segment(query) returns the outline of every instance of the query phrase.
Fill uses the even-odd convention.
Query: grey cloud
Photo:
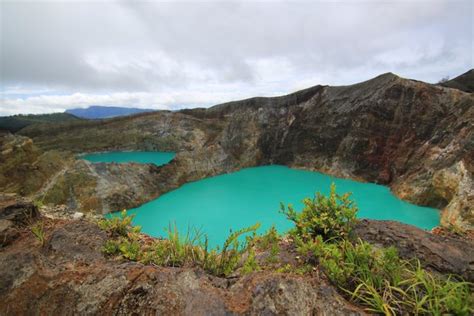
[[[105,2],[71,1],[1,2],[1,86],[5,89],[12,86],[53,90],[62,93],[108,94],[122,92],[170,93],[174,95],[182,91],[214,89],[220,96],[199,102],[208,104],[221,99],[227,89],[240,89],[239,94],[256,93],[269,95],[288,91],[301,84],[347,84],[367,79],[382,72],[391,71],[403,76],[434,82],[445,75],[454,76],[473,67],[473,1],[446,1],[356,1],[334,2],[324,1],[302,2],[163,2],[111,1]],[[235,97],[235,93],[229,90],[228,99]]]

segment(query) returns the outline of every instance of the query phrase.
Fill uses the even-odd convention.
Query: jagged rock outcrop
[[[102,163],[93,164],[83,160],[76,160],[71,166],[58,176],[48,189],[43,192],[40,199],[46,204],[63,204],[68,206],[72,210],[80,210],[84,212],[95,212],[102,211],[107,212],[130,208],[139,204],[144,203],[156,197],[164,183],[159,175],[160,167],[152,164],[140,164],[134,163],[120,164],[114,163],[110,164]]]
[[[19,199],[17,196],[9,194],[0,194],[0,249],[8,245],[19,236],[21,229],[30,225],[38,219],[40,215],[36,206],[29,201],[23,199]]]
[[[324,172],[330,174],[389,185],[396,195],[414,203],[443,209],[443,224],[451,223],[467,228],[472,228],[474,189],[472,185],[474,160],[474,95],[457,90],[405,79],[389,73],[359,84],[337,87],[317,86],[285,96],[273,98],[255,98],[218,105],[209,109],[197,109],[174,112],[165,111],[110,120],[57,125],[53,127],[29,126],[21,132],[28,136],[42,149],[70,150],[74,152],[116,150],[170,150],[178,152],[176,158],[169,164],[160,168],[156,176],[162,185],[153,186],[145,196],[155,197],[186,182],[217,174],[229,172],[245,167],[274,163]],[[100,187],[100,177],[107,177],[104,172],[97,177],[92,170],[89,174],[97,179],[95,191],[102,201],[96,204],[103,211],[109,211],[110,200],[127,201],[126,205],[136,206],[144,201],[126,195],[122,189],[118,194],[113,188]]]
[[[442,236],[433,234],[419,229],[413,226],[393,221],[363,220],[356,224],[355,233],[359,238],[380,246],[387,247],[393,246],[397,248],[401,257],[408,259],[418,258],[424,266],[442,274],[454,274],[460,276],[465,280],[470,282],[474,282],[474,241],[452,236]]]
[[[45,152],[37,147],[30,138],[17,135],[6,134],[0,136],[0,192],[9,193],[17,193],[25,196],[29,196],[38,192],[51,178],[57,171],[65,168],[73,161],[72,156],[64,152],[59,152],[54,150]]]

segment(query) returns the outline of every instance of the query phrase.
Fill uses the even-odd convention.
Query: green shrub
[[[278,260],[278,256],[280,252],[279,241],[280,243],[280,237],[274,225],[268,229],[266,233],[260,236],[255,236],[255,241],[256,247],[260,250],[265,251],[269,251],[269,255],[266,260],[269,263],[276,263]]]
[[[276,269],[276,272],[279,273],[289,273],[293,270],[293,266],[292,265],[287,263],[288,264],[283,265]]]
[[[418,260],[413,264],[408,265],[405,271],[406,275],[406,279],[400,282],[400,286],[404,289],[406,294],[404,297],[409,297],[408,302],[402,301],[404,305],[420,314],[431,314],[440,315],[444,314],[465,315],[472,315],[474,312],[474,297],[471,290],[473,284],[466,282],[460,282],[456,280],[451,276],[444,278],[436,276],[422,268]]]
[[[308,264],[294,266],[290,264],[286,264],[276,269],[277,274],[278,273],[292,273],[302,275],[306,274],[312,271],[314,267]]]
[[[168,228],[168,238],[163,240],[156,241],[151,254],[145,257],[147,262],[152,262],[158,265],[167,266],[174,266],[195,265],[200,266],[211,274],[218,276],[227,276],[236,270],[241,261],[244,253],[249,252],[251,241],[242,242],[238,239],[243,235],[254,231],[259,228],[259,223],[251,227],[242,229],[231,234],[226,240],[220,252],[219,248],[213,249],[209,249],[207,236],[203,235],[198,231],[191,233],[189,229],[187,234],[182,239],[176,227],[176,226]],[[249,261],[247,262],[248,268],[254,264]]]
[[[259,223],[251,227],[242,229],[231,234],[226,240],[220,252],[219,248],[213,249],[209,249],[207,236],[202,234],[198,230],[191,233],[189,228],[188,233],[182,238],[175,226],[168,229],[168,238],[163,240],[156,241],[152,249],[150,254],[145,255],[145,261],[154,263],[163,266],[180,266],[191,265],[200,266],[208,272],[217,276],[227,276],[236,270],[241,262],[244,253],[250,253],[247,258],[251,257],[250,251],[252,243],[252,239],[242,242],[238,239],[243,235],[248,233],[255,232],[259,228]],[[246,262],[248,268],[255,266],[251,260]]]
[[[45,241],[45,237],[46,235],[44,229],[44,223],[41,221],[36,222],[38,223],[33,224],[32,228],[31,226],[31,231],[32,233],[37,239],[39,241],[41,246],[44,246]]]
[[[395,248],[376,248],[366,242],[359,240],[356,244],[344,239],[334,243],[328,243],[319,238],[308,248],[312,248],[329,279],[346,293],[355,301],[367,307],[367,311],[389,315],[410,313],[419,314],[432,314],[439,315],[449,313],[457,315],[468,315],[473,307],[472,299],[469,289],[469,283],[456,281],[449,277],[445,279],[435,276],[422,268],[418,260],[414,264],[399,257]]]
[[[216,268],[208,270],[213,274],[218,275],[226,276],[230,274],[235,270],[241,259],[243,253],[247,252],[252,245],[253,240],[248,240],[248,238],[246,242],[242,242],[238,239],[242,236],[249,233],[255,233],[261,224],[257,223],[250,227],[244,228],[237,231],[231,233],[224,243],[222,250],[219,257],[219,263]]]
[[[119,216],[113,216],[110,218],[105,218],[99,221],[98,225],[102,229],[106,231],[110,234],[115,237],[120,236],[126,237],[130,233],[139,233],[141,229],[140,226],[133,226],[131,225],[134,215],[127,216],[126,210],[123,210]]]
[[[269,251],[269,255],[266,259],[267,262],[270,263],[277,263],[279,258],[280,248],[278,244],[279,243],[276,243],[272,245]]]
[[[255,238],[257,246],[262,250],[266,250],[271,248],[276,244],[278,244],[280,237],[274,225],[272,225],[267,231],[266,233],[262,235]]]
[[[204,256],[204,251],[200,245],[201,233],[196,229],[193,233],[188,229],[187,233],[183,238],[180,234],[175,224],[172,228],[171,224],[167,230],[168,239],[160,240],[155,242],[152,248],[153,255],[152,256],[152,262],[158,265],[165,266],[182,266],[189,264],[199,263]]]
[[[304,206],[302,212],[296,212],[290,204],[287,208],[281,203],[281,211],[287,218],[295,223],[295,228],[290,232],[305,241],[313,239],[321,235],[324,240],[331,240],[345,238],[349,235],[355,223],[356,219],[357,208],[350,199],[350,193],[340,195],[336,193],[336,185],[332,184],[330,190],[329,198],[318,192],[313,199],[307,198],[303,200]]]
[[[295,266],[294,273],[302,275],[309,273],[314,270],[312,266],[308,264],[303,264],[305,265],[300,265],[296,267]]]
[[[337,195],[333,184],[328,198],[318,193],[315,199],[305,199],[302,213],[297,213],[290,205],[287,211],[282,205],[282,212],[295,223],[295,228],[290,232],[298,252],[313,263],[319,264],[332,282],[354,301],[366,306],[367,311],[386,315],[405,314],[425,314],[440,315],[444,314],[469,315],[473,313],[473,297],[470,290],[471,283],[455,281],[452,277],[444,278],[436,276],[423,269],[418,261],[410,262],[399,257],[395,247],[377,248],[368,243],[361,240],[353,242],[348,238],[354,224],[357,209],[349,199],[349,194]]]
[[[141,247],[140,243],[136,240],[132,240],[124,238],[121,238],[121,242],[118,245],[119,250],[123,257],[130,260],[136,261],[140,259],[141,251]]]
[[[248,254],[247,258],[244,263],[242,267],[242,274],[248,274],[252,272],[259,271],[261,270],[261,268],[256,259],[255,252],[252,247],[248,252]]]
[[[406,263],[398,257],[395,247],[377,249],[368,243],[360,240],[356,243],[352,243],[347,240],[342,240],[336,243],[326,243],[321,240],[315,244],[315,255],[320,259],[320,263],[327,273],[331,280],[343,288],[351,288],[356,280],[362,280],[378,289],[384,286],[384,281],[387,280],[394,285],[398,285],[402,278],[402,273]]]
[[[115,240],[107,240],[103,246],[101,251],[108,255],[115,255],[120,253],[119,242]]]
[[[44,204],[42,200],[37,200],[33,201],[34,206],[39,209],[43,208],[44,206]]]

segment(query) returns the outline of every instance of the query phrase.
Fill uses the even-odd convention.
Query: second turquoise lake
[[[80,158],[96,163],[102,162],[109,163],[126,163],[130,162],[141,163],[152,163],[159,166],[167,163],[171,161],[174,157],[176,153],[170,152],[156,152],[141,151],[137,152],[108,152],[100,153],[86,154],[80,157]]]

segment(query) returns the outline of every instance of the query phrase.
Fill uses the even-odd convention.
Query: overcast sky
[[[404,77],[433,82],[447,76],[454,77],[473,67],[474,7],[472,0],[420,1],[317,1],[161,2],[115,1],[1,1],[1,42],[0,115],[57,112],[70,108],[94,105],[112,105],[164,109],[203,106],[254,96],[270,96],[284,94],[318,84],[342,85],[359,82],[389,71]]]

